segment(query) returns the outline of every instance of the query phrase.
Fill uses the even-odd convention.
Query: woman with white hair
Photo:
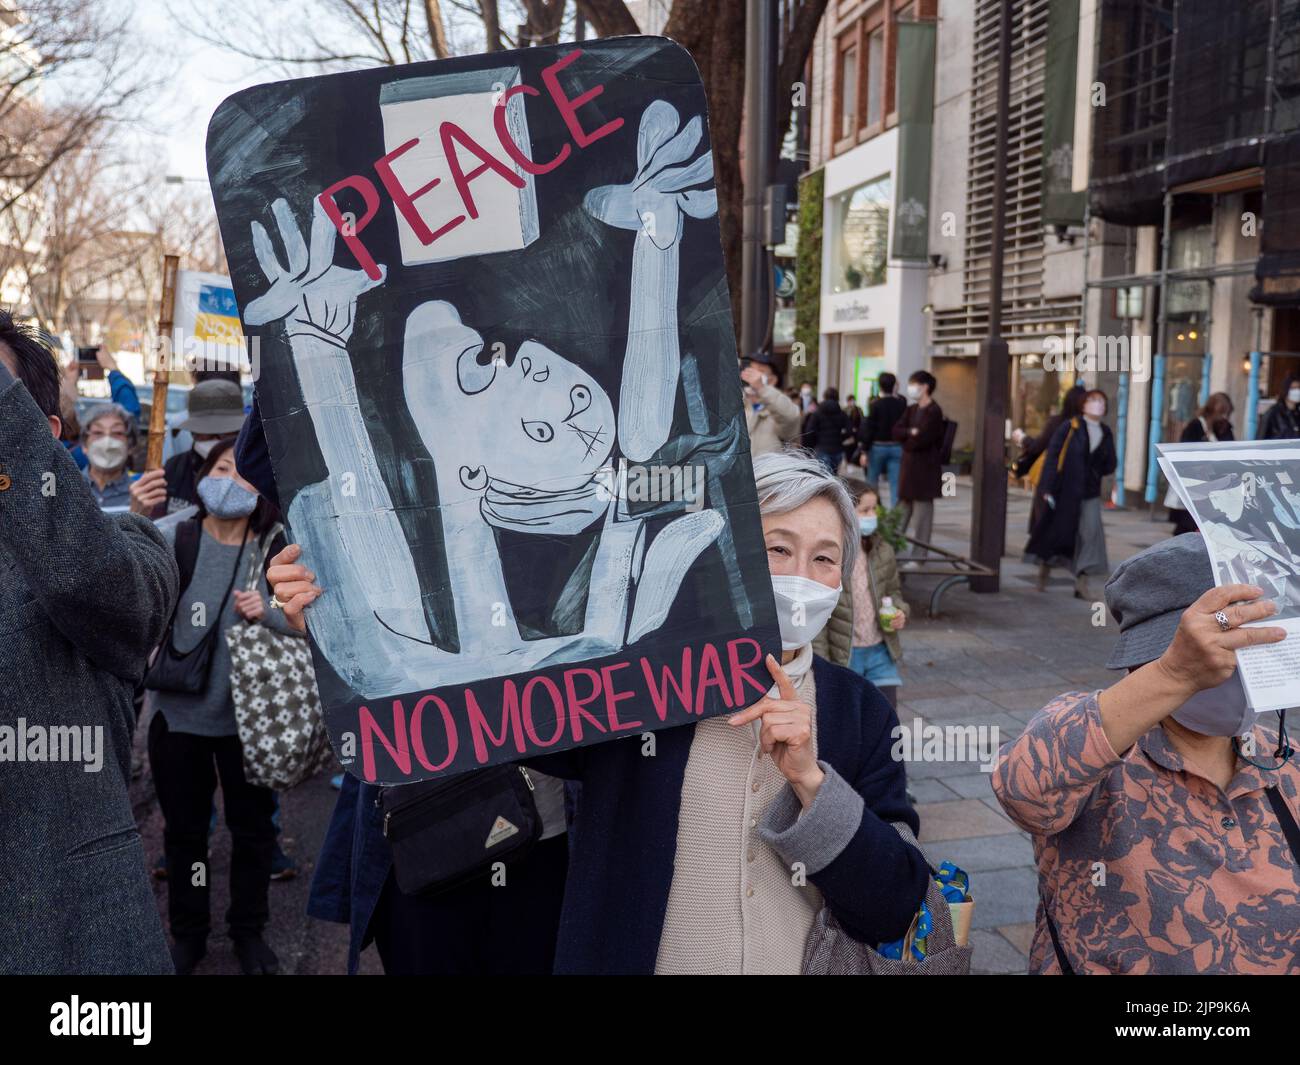
[[[925,896],[929,875],[925,857],[898,833],[893,822],[918,830],[918,818],[906,798],[904,767],[890,756],[897,716],[881,694],[857,674],[813,656],[811,642],[833,609],[858,547],[858,519],[844,485],[807,452],[786,450],[754,458],[763,531],[782,638],[781,662],[767,658],[774,686],[762,700],[734,715],[549,756],[535,763],[547,773],[583,781],[556,949],[555,971],[580,973],[799,974],[813,920],[825,905],[847,934],[874,947],[904,937]],[[321,594],[302,565],[276,564],[268,573],[292,623],[302,625],[302,609]],[[355,854],[383,854],[383,838],[362,841]],[[371,911],[352,898],[352,920]]]
[[[89,462],[83,474],[100,509],[106,512],[128,512],[130,505],[130,485],[135,478],[128,470],[130,455],[139,441],[134,417],[123,407],[114,402],[98,406],[83,424],[81,444]]]

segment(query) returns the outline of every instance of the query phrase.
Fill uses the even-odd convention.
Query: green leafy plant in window
[[[818,169],[800,180],[798,220],[799,232],[796,265],[797,290],[795,296],[796,318],[794,336],[796,353],[802,353],[802,363],[792,357],[789,378],[790,386],[798,387],[805,383],[816,386],[819,344],[824,180],[824,171]]]

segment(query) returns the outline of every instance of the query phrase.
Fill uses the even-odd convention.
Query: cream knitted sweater
[[[822,904],[821,894],[809,881],[798,887],[800,878],[758,834],[764,811],[787,784],[772,760],[757,744],[757,728],[732,728],[723,714],[696,725],[683,783],[673,878],[656,963],[656,974],[799,974],[807,935]],[[813,748],[816,753],[816,697],[811,646],[806,646],[785,668],[802,700],[813,708]]]

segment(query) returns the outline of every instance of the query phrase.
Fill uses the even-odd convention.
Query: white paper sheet
[[[1256,625],[1283,627],[1289,638],[1278,644],[1255,646],[1236,652],[1249,706],[1258,713],[1300,706],[1300,441],[1236,442],[1156,445],[1161,469],[1195,520],[1208,549],[1217,586],[1236,583],[1259,585],[1278,608],[1278,613]]]

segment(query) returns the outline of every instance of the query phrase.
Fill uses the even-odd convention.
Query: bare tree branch
[[[440,59],[448,58],[451,54],[447,40],[445,27],[440,7],[439,0],[424,0],[424,4],[432,49],[435,58]]]

